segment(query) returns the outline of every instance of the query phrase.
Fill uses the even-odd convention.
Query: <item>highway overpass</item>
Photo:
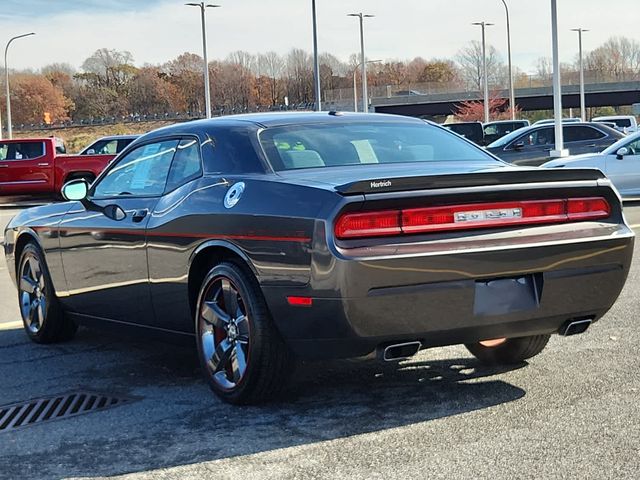
[[[456,105],[465,101],[478,101],[483,99],[479,92],[456,92],[424,95],[391,96],[387,97],[372,98],[372,108],[375,112],[399,114],[419,117],[426,116],[447,115],[456,113]],[[586,107],[621,106],[629,106],[635,103],[640,103],[640,81],[627,82],[586,84]],[[524,111],[547,110],[553,109],[553,95],[551,87],[517,89],[515,93],[517,105]],[[580,108],[579,85],[563,85],[562,96],[563,108]],[[499,97],[508,98],[508,90],[497,91]]]

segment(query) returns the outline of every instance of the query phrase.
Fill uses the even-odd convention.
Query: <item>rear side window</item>
[[[166,191],[170,191],[199,176],[202,172],[200,154],[200,146],[198,141],[194,139],[182,139],[179,144],[170,169],[166,187]]]
[[[587,126],[564,126],[564,140],[567,142],[576,142],[581,141],[596,140],[607,136],[602,132],[594,128]]]
[[[10,142],[4,143],[0,141],[0,161],[9,160],[25,160],[32,159],[44,156],[45,152],[45,147],[44,142],[22,142],[18,143]]]
[[[268,128],[260,132],[260,141],[274,170],[285,170],[324,167],[412,162],[466,161],[496,161],[482,150],[439,127],[426,124],[390,123],[355,123],[293,125]]]

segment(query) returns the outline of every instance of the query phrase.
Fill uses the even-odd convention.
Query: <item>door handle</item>
[[[49,163],[38,163],[38,166],[43,167],[49,166]]]
[[[590,144],[586,146],[589,148],[595,148],[596,146],[595,142],[594,144]]]
[[[133,214],[132,219],[133,222],[138,223],[142,221],[147,215],[149,210],[145,209],[140,209],[142,210],[138,210]]]

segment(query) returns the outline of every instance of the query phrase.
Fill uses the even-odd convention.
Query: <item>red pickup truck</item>
[[[49,194],[58,195],[64,183],[72,179],[85,178],[91,183],[116,155],[101,154],[91,155],[65,155],[63,145],[59,139],[52,137],[48,138],[0,140],[0,196],[6,195]]]

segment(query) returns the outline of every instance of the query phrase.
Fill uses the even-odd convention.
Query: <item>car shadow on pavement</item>
[[[421,423],[500,405],[524,397],[525,391],[497,377],[508,370],[484,367],[470,357],[449,359],[434,358],[434,352],[422,352],[412,359],[398,364],[385,364],[365,359],[302,364],[280,400],[262,406],[236,407],[225,404],[214,397],[201,378],[194,351],[163,344],[134,342],[99,332],[82,329],[74,342],[52,346],[32,345],[21,330],[0,331],[0,405],[82,389],[108,394],[133,396],[141,399],[116,408],[0,433],[0,472],[23,478],[46,478],[103,476],[146,471],[246,455],[343,438]]]

